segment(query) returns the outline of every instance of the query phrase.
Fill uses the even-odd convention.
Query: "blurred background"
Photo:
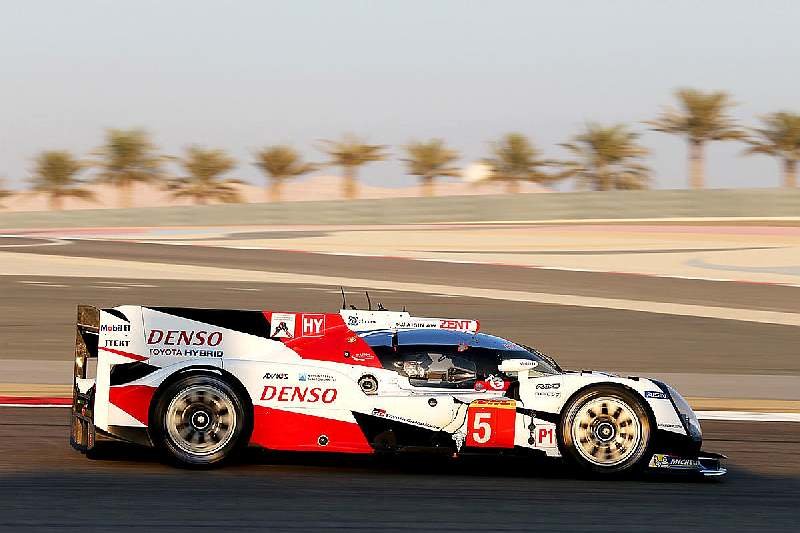
[[[67,449],[65,410],[56,407],[70,395],[75,306],[84,303],[107,307],[124,304],[332,311],[341,304],[340,285],[357,305],[368,289],[373,301],[420,315],[478,318],[484,330],[539,348],[571,369],[589,368],[658,377],[676,386],[700,414],[709,448],[731,455],[732,473],[725,486],[689,486],[651,499],[655,486],[616,485],[629,518],[687,529],[728,528],[792,530],[793,504],[800,492],[800,328],[800,149],[799,4],[790,1],[608,2],[439,1],[157,2],[0,0],[0,395],[1,474],[0,525],[55,528],[84,500],[61,494],[52,508],[33,518],[36,500],[17,496],[55,482],[67,487],[103,487],[113,475],[152,510],[155,526],[177,518],[165,495],[190,510],[198,492],[182,491],[184,480],[149,456],[129,455],[88,463]],[[231,512],[245,529],[263,526],[353,528],[360,524],[354,498],[378,512],[383,530],[443,527],[492,519],[524,531],[536,516],[528,502],[557,494],[544,525],[561,530],[577,505],[591,510],[588,523],[601,525],[608,510],[602,485],[556,477],[508,478],[493,470],[476,479],[457,469],[442,476],[326,464],[256,462],[216,477],[218,502],[230,513],[201,512],[206,524],[228,527]],[[89,502],[93,526],[143,524],[132,501]],[[374,494],[379,486],[420,512],[415,523]],[[446,513],[426,505],[425,493],[445,494],[456,480],[471,496],[445,496]],[[501,487],[513,496],[486,509],[480,500]],[[287,486],[313,503],[311,511],[274,486]],[[341,484],[340,494],[318,494],[307,486]],[[675,509],[701,508],[704,513],[676,517]],[[309,515],[294,522],[280,512]],[[252,489],[250,506],[239,497]]]

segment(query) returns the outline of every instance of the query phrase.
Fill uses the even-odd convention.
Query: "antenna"
[[[372,310],[370,297],[368,291],[365,291],[366,297],[368,304],[368,310]]]
[[[346,309],[347,307],[346,298],[345,293],[343,287],[340,286],[340,288],[342,296],[342,309]]]

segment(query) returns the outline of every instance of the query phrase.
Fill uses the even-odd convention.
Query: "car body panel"
[[[479,332],[478,320],[414,317],[405,312],[345,310],[338,313],[230,310],[129,306],[98,310],[96,324],[79,324],[79,332],[97,329],[97,369],[91,395],[77,356],[75,406],[91,401],[91,408],[82,407],[83,419],[74,407],[75,416],[110,436],[148,444],[151,412],[161,386],[186,372],[212,372],[240,385],[253,409],[251,444],[274,450],[368,453],[414,449],[440,450],[450,453],[482,453],[537,451],[551,457],[560,457],[558,422],[571,397],[590,386],[609,385],[626,388],[648,406],[659,434],[672,444],[664,453],[699,452],[698,438],[691,435],[665,385],[647,378],[623,377],[603,372],[564,372],[549,357],[507,340]],[[661,467],[682,462],[659,459],[654,463]],[[86,316],[88,305],[78,309]]]

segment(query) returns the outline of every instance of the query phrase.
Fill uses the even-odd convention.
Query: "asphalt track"
[[[800,423],[704,422],[706,449],[731,456],[731,473],[721,482],[700,482],[656,476],[612,482],[584,479],[546,463],[461,461],[440,463],[413,457],[391,463],[338,456],[275,456],[253,451],[242,464],[207,472],[181,471],[162,465],[152,453],[120,445],[105,446],[98,460],[88,460],[68,448],[66,409],[0,409],[0,530],[170,529],[175,530],[349,530],[380,531],[436,530],[555,531],[591,528],[659,531],[690,530],[797,531],[800,516],[797,509],[800,485]],[[390,291],[371,291],[373,301],[423,314],[480,318],[483,329],[539,347],[568,367],[663,372],[800,375],[800,330],[794,327],[683,316]],[[64,245],[16,249],[30,253],[68,255],[263,270],[403,280],[623,298],[800,312],[800,289],[773,286],[527,269],[487,265],[438,264],[387,258],[344,257],[301,253],[87,241]],[[0,276],[0,359],[70,360],[76,303],[111,306],[129,302],[156,305],[330,310],[340,306],[340,296],[330,287],[260,283],[233,283],[93,278]]]
[[[535,531],[609,530],[640,531],[796,531],[800,493],[799,424],[706,422],[706,447],[731,455],[730,473],[722,482],[650,475],[628,480],[609,481],[585,479],[550,462],[461,460],[426,460],[413,456],[391,461],[333,455],[273,455],[253,449],[240,463],[213,471],[185,471],[166,466],[151,451],[108,442],[96,459],[87,459],[67,446],[67,409],[0,409],[0,530],[11,531],[98,529],[112,531],[140,529],[182,531],[312,531],[316,530],[393,531]]]

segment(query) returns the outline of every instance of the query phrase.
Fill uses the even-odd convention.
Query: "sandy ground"
[[[281,201],[305,201],[338,200],[343,199],[341,183],[341,178],[337,176],[314,176],[288,182],[283,186]],[[145,184],[136,184],[132,190],[130,207],[152,207],[176,205],[191,205],[191,200],[172,198],[170,194],[154,186]],[[91,185],[91,189],[96,195],[95,201],[68,199],[63,200],[63,210],[124,207],[124,204],[117,190],[105,185]],[[491,183],[468,183],[460,181],[442,181],[435,186],[435,196],[503,194],[507,192],[505,186]],[[25,192],[21,192],[0,201],[0,210],[17,211],[40,211],[49,209],[46,196]],[[422,196],[419,186],[411,186],[392,188],[367,185],[362,183],[359,190],[359,198],[368,199],[413,197]],[[248,203],[271,201],[264,187],[250,184],[236,185],[243,202]],[[520,187],[520,192],[525,193],[547,192],[549,190],[535,184],[523,183]]]

